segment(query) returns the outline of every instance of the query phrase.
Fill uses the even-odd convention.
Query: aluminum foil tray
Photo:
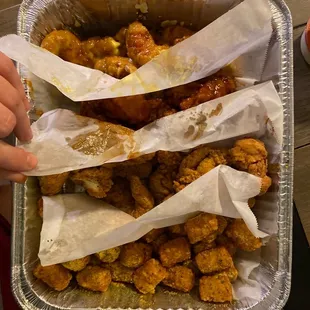
[[[32,270],[37,261],[41,226],[41,221],[37,215],[36,203],[39,196],[38,184],[35,178],[29,178],[25,186],[14,184],[14,202],[12,248],[12,286],[16,299],[23,309],[153,309],[282,309],[289,295],[291,279],[292,245],[292,202],[293,180],[293,79],[292,22],[290,13],[283,0],[269,0],[273,15],[273,32],[268,53],[278,54],[278,62],[269,63],[266,56],[266,65],[274,74],[272,78],[280,94],[284,108],[284,147],[279,162],[280,171],[275,173],[279,182],[273,191],[275,196],[274,202],[278,208],[278,234],[270,239],[267,245],[262,248],[260,265],[255,272],[261,283],[261,300],[255,304],[236,302],[231,305],[220,305],[203,303],[198,300],[197,293],[189,294],[179,294],[170,292],[160,288],[154,296],[142,296],[133,289],[120,284],[114,285],[104,294],[90,292],[80,289],[74,283],[63,292],[55,292],[33,277]],[[35,44],[39,45],[44,36],[53,29],[69,28],[81,36],[86,36],[114,33],[122,26],[136,19],[137,13],[137,5],[143,1],[136,0],[24,0],[20,8],[18,20],[18,34]],[[240,2],[235,0],[220,0],[216,1],[204,0],[146,0],[148,7],[148,13],[144,15],[146,25],[158,25],[161,21],[177,19],[198,29],[206,25]],[[26,78],[27,74],[24,68],[18,67],[21,76]],[[25,80],[25,88],[28,95],[30,90]],[[263,75],[261,80],[268,79]]]

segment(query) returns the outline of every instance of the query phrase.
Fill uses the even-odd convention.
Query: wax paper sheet
[[[152,92],[188,83],[200,79],[213,73],[234,61],[233,67],[236,72],[236,76],[241,76],[243,82],[249,83],[260,79],[263,72],[269,42],[272,34],[271,11],[267,0],[261,0],[258,6],[256,0],[246,0],[189,38],[165,51],[130,75],[120,80],[114,78],[99,71],[80,66],[64,61],[58,57],[34,45],[15,35],[9,35],[0,39],[0,50],[11,58],[27,67],[30,72],[57,87],[61,92],[74,101],[90,100],[126,96]]]
[[[275,147],[282,144],[283,128],[283,114],[281,101],[272,83],[266,82],[205,103],[190,109],[159,119],[135,132],[129,130],[123,127],[79,116],[68,110],[58,109],[44,114],[39,120],[32,124],[33,136],[31,143],[19,145],[24,149],[35,154],[38,158],[38,166],[33,170],[24,174],[39,176],[60,173],[100,165],[106,163],[123,161],[127,159],[161,150],[178,151],[187,150],[202,144],[220,141],[229,141],[234,138],[250,135],[254,137],[267,136],[265,143],[270,144],[277,155],[280,149]]]

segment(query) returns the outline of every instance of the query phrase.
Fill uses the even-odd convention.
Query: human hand
[[[0,52],[0,139],[8,136],[12,131],[20,141],[26,142],[32,140],[32,132],[30,126],[30,121],[27,115],[27,111],[29,111],[30,107],[29,101],[27,100],[22,83],[13,63],[7,56]],[[33,154],[29,153],[22,149],[11,146],[0,140],[0,180],[8,180],[20,183],[25,182],[26,178],[21,172],[32,170],[37,164],[37,159]]]

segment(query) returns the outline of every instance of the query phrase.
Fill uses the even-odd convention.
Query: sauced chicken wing
[[[39,177],[39,181],[41,190],[42,195],[55,195],[61,192],[62,188],[64,184],[67,180],[69,176],[70,172],[64,172],[64,173],[45,176],[43,176]]]
[[[160,54],[163,51],[167,50],[168,46],[164,45],[160,46],[155,44],[154,40],[147,28],[140,23],[136,21],[129,25],[128,30],[126,36],[126,44],[128,55],[133,60],[135,64],[141,66]]]
[[[174,45],[187,38],[194,34],[194,32],[187,28],[182,26],[176,25],[174,26],[170,26],[165,28],[162,34],[162,39],[163,43],[172,46],[170,45]]]
[[[90,256],[88,256],[81,258],[66,262],[62,264],[64,267],[72,271],[76,272],[82,270],[87,266],[90,261]]]
[[[121,79],[130,74],[136,71],[137,69],[132,63],[130,59],[125,57],[115,56],[110,56],[102,59],[97,60],[95,63],[94,69],[100,70],[100,71],[116,78]]]
[[[111,188],[113,184],[112,179],[112,169],[104,167],[96,167],[94,168],[88,168],[74,172],[72,173],[71,180],[75,183],[83,186],[89,195],[98,198],[102,198],[106,197],[107,193]]]
[[[70,271],[61,265],[52,265],[43,267],[40,263],[35,268],[33,272],[34,276],[39,279],[46,283],[49,286],[57,291],[61,291],[65,289],[69,284],[72,278]]]

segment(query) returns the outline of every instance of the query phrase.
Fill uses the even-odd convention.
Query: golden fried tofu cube
[[[187,234],[185,230],[184,224],[179,224],[171,226],[170,227],[169,225],[168,230],[171,236],[175,238],[178,237],[182,236],[186,236]]]
[[[160,246],[159,253],[160,259],[163,266],[167,267],[171,267],[178,263],[185,261],[191,258],[191,254],[190,245],[186,238],[182,237],[181,237],[171,240],[170,240]]]
[[[165,278],[166,278],[167,274],[166,268],[163,267],[158,260],[152,258],[152,259],[149,260],[142,266],[135,271],[133,277],[133,281],[135,286],[141,293],[145,294],[149,293],[154,294],[156,286]]]
[[[223,234],[223,233],[226,228],[228,224],[228,223],[225,217],[221,216],[216,216],[218,221],[218,227],[217,234],[219,235]]]
[[[206,274],[216,272],[220,272],[233,266],[233,262],[232,258],[226,248],[222,247],[219,247],[212,249],[201,252],[196,255],[195,260],[198,267],[200,271],[204,274]]]
[[[197,254],[206,250],[208,250],[216,247],[216,245],[215,241],[210,242],[206,241],[203,240],[203,241],[197,243],[192,246],[193,251],[196,255]]]
[[[105,267],[109,269],[111,273],[112,279],[112,281],[119,282],[132,283],[133,281],[133,274],[135,270],[134,269],[123,266],[119,261],[116,261],[105,265]]]
[[[191,291],[194,286],[195,282],[195,277],[194,273],[190,268],[183,266],[175,266],[168,269],[168,273],[167,277],[163,280],[163,284],[170,287],[183,292],[187,292]]]
[[[201,300],[208,302],[224,303],[225,302],[232,302],[233,297],[232,294],[232,286],[227,275],[225,274],[217,274],[210,276],[204,276],[200,279],[199,284],[199,291]]]
[[[120,254],[121,250],[121,248],[120,247],[117,247],[113,248],[101,251],[95,254],[102,262],[107,263],[111,263],[117,260]]]
[[[230,238],[239,249],[250,252],[254,251],[262,246],[262,243],[260,239],[255,237],[248,228],[244,221],[241,219],[234,219],[228,226],[225,232],[228,237]]]
[[[34,276],[39,279],[43,281],[45,283],[50,287],[57,291],[61,291],[67,288],[72,278],[70,271],[61,265],[52,265],[43,267],[40,263],[34,268],[33,272]]]
[[[63,186],[67,179],[68,179],[70,172],[63,172],[65,173],[50,175],[46,176],[42,176],[38,178],[40,183],[41,193],[44,195],[55,195],[61,192]]]
[[[238,270],[234,267],[236,266],[233,266],[229,268],[220,273],[221,274],[226,274],[228,277],[231,283],[235,281],[237,279],[238,275]]]
[[[216,217],[216,215],[206,213],[202,213],[197,216],[188,220],[185,224],[185,229],[187,233],[187,235],[191,244],[194,244],[202,240],[207,238],[218,230],[218,221]]]
[[[220,235],[219,235],[216,240],[216,244],[219,246],[224,246],[227,250],[231,256],[234,256],[236,252],[237,249],[235,245],[230,238],[229,238],[224,234]]]
[[[70,270],[75,272],[83,270],[88,264],[90,261],[90,256],[88,256],[81,258],[66,262],[62,264],[64,267]]]
[[[144,238],[145,242],[150,243],[154,241],[161,235],[165,232],[165,229],[164,228],[160,228],[158,229],[153,229],[144,236],[143,235],[143,240]]]
[[[137,268],[141,266],[152,257],[152,249],[151,245],[138,242],[132,242],[134,243],[130,243],[123,245],[121,250],[120,257],[120,262],[125,266],[131,268]]]
[[[109,270],[98,266],[87,266],[86,268],[81,271],[76,275],[76,279],[79,285],[84,288],[89,290],[103,292],[107,291],[112,279],[111,274]]]
[[[153,248],[153,251],[156,253],[160,252],[159,251],[160,246],[165,243],[169,240],[167,235],[165,234],[160,235],[156,240],[154,240],[151,244]]]

